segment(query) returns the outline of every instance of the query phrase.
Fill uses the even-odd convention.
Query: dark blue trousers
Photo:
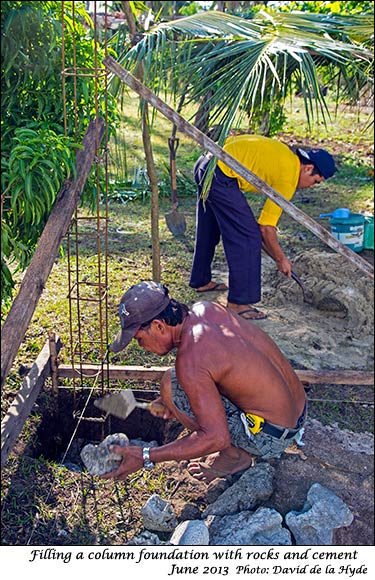
[[[229,285],[228,302],[236,304],[252,304],[258,302],[261,297],[261,239],[260,228],[244,195],[239,188],[236,178],[227,177],[217,166],[207,199],[204,204],[200,197],[204,177],[209,160],[207,156],[201,156],[196,163],[194,170],[195,180],[198,186],[198,195],[196,219],[196,232],[195,249],[190,280],[190,286],[196,288],[206,285],[211,281],[211,266],[216,247],[222,237],[223,245],[229,269]]]

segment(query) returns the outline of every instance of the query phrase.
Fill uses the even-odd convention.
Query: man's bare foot
[[[197,293],[209,292],[216,291],[224,291],[228,290],[228,288],[225,283],[210,281],[209,283],[201,287],[196,288]]]
[[[261,311],[251,305],[239,305],[227,302],[227,308],[228,308],[235,312],[239,315],[246,320],[261,320],[267,318],[267,315]]]
[[[249,453],[241,449],[232,446],[228,449],[211,454],[203,458],[190,461],[187,468],[190,474],[196,479],[209,483],[215,479],[225,477],[247,469],[253,465],[255,457]]]

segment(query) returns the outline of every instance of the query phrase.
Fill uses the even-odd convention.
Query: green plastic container
[[[362,214],[352,214],[352,212],[348,218],[339,218],[341,219],[330,218],[331,234],[337,239],[346,246],[355,252],[359,252],[363,250],[365,222],[365,216]]]
[[[369,249],[374,250],[374,216],[371,216],[365,215],[364,230],[364,235],[363,248],[365,249]]]

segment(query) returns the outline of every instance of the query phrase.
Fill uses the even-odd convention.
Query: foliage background
[[[105,83],[96,83],[94,75],[77,78],[76,83],[72,76],[66,76],[65,99],[62,90],[62,2],[4,1],[1,6],[2,54],[1,104],[2,144],[1,157],[2,217],[1,240],[1,281],[2,303],[9,306],[14,284],[14,273],[27,267],[57,195],[63,183],[75,168],[75,153],[90,121],[98,115],[106,116],[110,134],[117,120],[115,99],[106,93]],[[97,62],[101,62],[105,52],[93,36],[93,24],[82,2],[74,2],[75,17],[72,19],[72,2],[64,2],[65,69],[72,66],[75,57],[76,66],[94,70]],[[83,194],[83,203],[94,206],[98,194],[93,180],[89,178]],[[64,127],[64,108],[68,126]]]

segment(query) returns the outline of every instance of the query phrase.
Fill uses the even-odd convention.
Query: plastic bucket
[[[364,235],[363,248],[366,249],[374,249],[374,216],[366,216],[365,214],[364,231]]]
[[[333,236],[346,246],[356,252],[363,251],[365,221],[365,216],[362,214],[350,214],[349,218],[339,218],[341,219],[330,218],[330,222],[331,232]]]

